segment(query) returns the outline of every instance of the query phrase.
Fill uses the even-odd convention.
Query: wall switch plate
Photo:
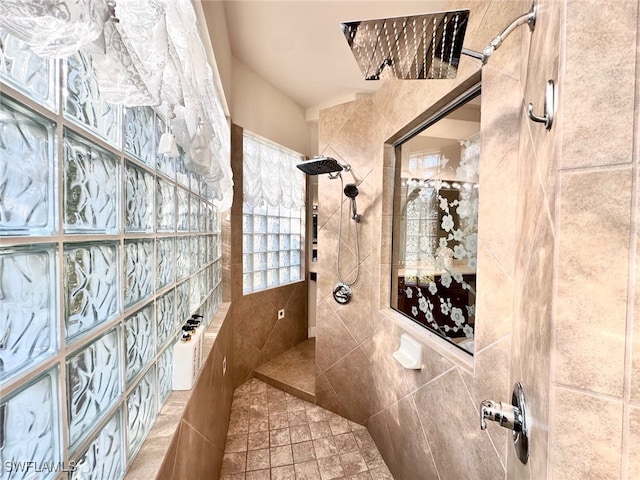
[[[278,319],[283,319],[285,316],[285,311],[284,309],[280,309],[279,311],[278,309]]]

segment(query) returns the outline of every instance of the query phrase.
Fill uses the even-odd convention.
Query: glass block
[[[119,160],[116,156],[65,128],[64,139],[64,162],[63,173],[64,177],[63,202],[64,231],[68,233],[118,233],[120,224],[119,219],[120,204],[119,195],[120,176],[119,171]]]
[[[290,241],[290,236],[287,234],[280,234],[279,237],[279,244],[280,250],[288,250],[291,248]]]
[[[271,269],[267,270],[267,287],[273,287],[278,285],[279,281],[279,275],[278,270],[276,267],[275,269]]]
[[[289,249],[294,250],[300,250],[301,248],[301,237],[302,236],[293,234],[291,235],[290,236],[290,240]]]
[[[279,269],[279,283],[282,284],[288,283],[290,280],[289,272],[289,268],[288,267],[284,267]]]
[[[118,409],[92,441],[88,447],[75,461],[75,469],[70,475],[71,480],[118,480],[124,478],[124,450],[122,410]]]
[[[199,207],[199,202],[196,196],[191,195],[190,200],[190,232],[198,232]]]
[[[289,272],[290,270],[290,279],[289,279],[291,282],[298,281],[302,278],[301,277],[300,266],[291,266]]]
[[[103,100],[100,95],[97,78],[98,75],[91,54],[85,51],[80,51],[68,57],[66,63],[66,92],[64,106],[64,115],[88,129],[111,144],[119,148],[121,144],[122,114],[120,106],[109,104]]]
[[[154,228],[154,176],[145,170],[137,167],[130,162],[126,162],[125,179],[125,232],[152,232]]]
[[[189,193],[185,190],[181,188],[177,188],[177,230],[180,232],[189,232],[189,223],[190,219],[189,214]]]
[[[243,253],[249,253],[253,252],[253,236],[251,235],[243,235]]]
[[[266,276],[264,271],[253,272],[253,289],[256,290],[266,288]]]
[[[281,208],[279,205],[267,205],[266,209],[267,211],[267,215],[272,217],[276,217],[280,216],[280,212]]]
[[[253,218],[253,229],[254,233],[267,233],[267,218],[266,216],[262,216],[254,215]]]
[[[128,385],[149,363],[155,357],[155,340],[153,310],[153,305],[151,304],[131,316],[127,318],[124,323],[125,329],[126,372],[125,379]]]
[[[176,258],[176,268],[177,278],[181,279],[185,277],[190,273],[191,265],[190,242],[189,237],[177,237]]]
[[[36,55],[26,43],[9,34],[4,30],[0,28],[0,78],[7,83],[36,102],[56,112],[58,111],[58,92],[57,83],[58,61],[54,59],[47,59]]]
[[[188,171],[184,161],[183,155],[179,156],[181,157],[176,157],[175,161],[176,177],[176,181],[188,189],[189,187],[189,171]],[[181,149],[179,146],[179,152]]]
[[[290,218],[291,209],[287,207],[281,206],[280,209],[279,216],[282,217],[286,218]]]
[[[290,233],[290,222],[291,222],[290,218],[280,218],[280,233],[286,233],[284,234]]]
[[[263,200],[261,200],[258,204],[258,205],[254,207],[252,213],[255,215],[259,215],[266,216],[267,214],[267,203]]]
[[[156,255],[156,286],[158,290],[175,281],[175,237],[162,238],[158,237],[156,243],[157,252]]]
[[[175,291],[171,289],[171,291],[163,295],[156,300],[156,322],[157,342],[158,348],[162,347],[174,333],[176,329],[175,300]]]
[[[243,292],[244,294],[251,293],[253,290],[253,273],[244,273],[243,276]]]
[[[244,234],[251,233],[253,232],[253,219],[251,215],[244,214],[243,217],[243,225],[242,230]]]
[[[156,207],[157,229],[160,232],[175,231],[175,187],[167,182],[157,177],[156,184]]]
[[[156,154],[155,139],[155,114],[152,108],[148,106],[137,106],[139,107],[125,108],[125,134],[124,149],[126,153],[140,160],[151,167],[155,167],[155,158]]]
[[[200,295],[200,274],[194,276],[189,279],[189,311],[195,311],[199,305]]]
[[[191,235],[189,245],[189,255],[191,259],[191,273],[195,272],[202,266],[199,261],[199,248],[198,237]]]
[[[172,390],[172,380],[173,358],[173,343],[160,354],[157,362],[158,376],[158,400],[159,406],[163,406]]]
[[[266,250],[267,244],[266,240],[266,235],[253,234],[253,252],[259,253],[267,251]]]
[[[199,232],[203,233],[207,232],[208,228],[208,213],[207,204],[202,200],[200,200],[199,208],[198,213],[198,222]]]
[[[0,163],[0,235],[50,235],[56,231],[57,154],[56,137],[56,128],[54,123],[14,102],[4,95],[0,95]]]
[[[262,253],[263,254],[254,254],[253,257],[253,269],[254,271],[261,270],[265,270],[267,265],[267,261],[266,254]]]
[[[247,273],[252,271],[253,265],[253,263],[252,254],[243,254],[243,273]]]
[[[82,333],[87,331],[102,323],[110,320],[120,314],[120,277],[119,242],[96,242],[91,244],[66,244],[64,248],[65,323],[66,327],[66,338],[71,339]]]
[[[267,237],[267,250],[270,251],[278,251],[279,249],[279,235],[277,234],[268,234]]]
[[[3,467],[7,465],[16,465],[12,462],[21,462],[32,461],[35,465],[52,464],[59,464],[62,460],[60,444],[61,433],[58,386],[57,381],[59,369],[55,368],[48,371],[23,387],[17,392],[6,398],[0,399],[0,412],[2,440],[1,458]],[[14,471],[7,476],[3,475],[6,470],[2,467],[3,479],[52,479],[54,475],[35,476],[33,470]]]
[[[290,222],[290,233],[293,234],[300,234],[301,232],[301,222],[299,218],[292,218]]]
[[[56,353],[58,346],[57,269],[57,250],[55,245],[34,247],[8,248],[0,249],[0,337],[2,343],[0,350],[0,385],[8,379]]]
[[[280,251],[279,254],[279,266],[282,267],[288,267],[290,264],[290,256],[289,251]]]
[[[125,240],[125,270],[126,274],[125,293],[124,297],[125,303],[125,309],[150,296],[154,292],[153,278],[154,260],[153,256],[154,252],[154,244],[153,240]]]
[[[183,324],[190,317],[189,296],[189,286],[188,282],[184,282],[176,287],[176,320],[179,325]]]
[[[200,266],[204,265],[209,262],[207,262],[207,236],[201,235],[196,238],[198,238],[198,257]]]
[[[268,218],[267,216],[267,232],[270,233],[279,233],[280,218],[276,217],[269,216]]]
[[[117,400],[123,390],[121,375],[121,353],[122,345],[118,329],[114,328],[85,347],[77,353],[67,358],[67,405],[70,443],[74,449],[80,440],[86,438],[97,422]]]
[[[267,268],[277,268],[279,265],[279,252],[275,251],[277,252],[268,252],[267,255]]]
[[[130,459],[134,457],[150,430],[157,414],[156,379],[156,366],[154,364],[139,382],[128,396],[126,403],[128,415],[127,414],[128,432],[128,454]]]
[[[299,265],[301,264],[300,251],[298,250],[291,250],[290,253],[290,265]]]

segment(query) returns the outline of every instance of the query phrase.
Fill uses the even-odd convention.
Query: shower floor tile
[[[234,392],[230,423],[223,462],[221,480],[251,480],[255,479],[280,480],[394,480],[365,427],[360,425],[254,378],[239,386]]]
[[[315,338],[309,338],[256,369],[255,377],[286,392],[312,403],[315,403]]]

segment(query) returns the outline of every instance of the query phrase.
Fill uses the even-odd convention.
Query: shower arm
[[[482,53],[468,49],[462,48],[461,53],[474,58],[481,60],[483,66],[487,63],[490,56],[500,47],[503,42],[515,29],[524,24],[527,23],[531,32],[534,31],[537,13],[537,3],[535,0],[530,10],[530,11],[518,17],[499,34],[483,49]]]

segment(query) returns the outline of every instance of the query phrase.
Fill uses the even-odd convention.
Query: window
[[[396,168],[393,228],[392,291],[391,307],[410,319],[467,352],[473,353],[474,343],[478,206],[478,177],[480,150],[480,86],[478,85],[457,99],[406,139],[396,146]]]
[[[90,54],[80,52],[63,61],[39,59],[22,43],[0,31],[0,156],[0,371],[0,432],[3,471],[12,466],[9,478],[30,477],[23,462],[35,462],[28,468],[40,470],[39,478],[58,478],[56,471],[78,465],[69,478],[121,479],[171,391],[172,348],[182,322],[197,310],[209,321],[221,304],[221,223],[213,201],[215,194],[202,177],[187,170],[183,159],[156,156],[156,143],[165,126],[150,107],[124,108],[102,102]],[[62,79],[54,72],[65,71]]]
[[[285,284],[303,280],[303,250],[305,179],[303,174],[295,167],[304,158],[299,154],[245,131],[243,141],[243,293],[249,293]]]

